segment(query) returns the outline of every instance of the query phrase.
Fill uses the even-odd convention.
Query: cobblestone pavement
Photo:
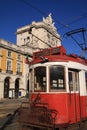
[[[6,99],[0,100],[0,130],[19,130],[18,117],[17,111],[21,104],[21,102],[26,101],[27,101],[29,100],[25,98],[21,98],[19,99]]]

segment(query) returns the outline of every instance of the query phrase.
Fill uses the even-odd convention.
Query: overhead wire
[[[57,22],[61,25],[62,25],[62,29],[64,27],[68,28],[69,26],[70,25],[84,18],[84,17],[87,17],[87,13],[87,12],[83,14],[82,13],[79,17],[78,15],[78,18],[74,20],[67,24],[64,23],[56,19],[55,18],[56,22]],[[22,2],[26,4],[27,5],[28,5],[37,11],[42,15],[49,15],[47,14],[37,7],[33,5],[28,1],[24,0],[19,0]],[[60,30],[61,28],[61,27],[59,28]],[[86,16],[85,16],[85,15],[86,15]]]
[[[44,12],[40,10],[40,9],[33,5],[28,1],[28,2],[25,0],[19,0],[22,2],[26,4],[27,5],[28,5],[37,11],[42,15],[47,15],[45,16],[49,15]],[[58,20],[56,20],[58,23],[64,27],[67,27],[67,25],[66,25],[62,22]]]
[[[85,18],[87,18],[87,12],[85,13],[84,13],[79,16],[76,16],[78,17],[74,20],[73,20],[67,24],[67,28],[68,27],[72,24],[77,22]],[[58,30],[62,29],[63,27],[62,25],[59,29],[58,27]]]
[[[86,13],[87,15],[87,12],[81,15],[76,19],[67,24],[65,24],[62,22],[56,19],[55,20],[56,22],[62,26],[63,27],[58,28],[58,30],[59,30],[65,27],[66,28],[70,30],[72,29],[69,27],[69,26],[74,23],[79,21],[80,20],[84,18],[84,17],[87,17],[87,16]],[[47,14],[43,11],[37,7],[33,5],[28,1],[24,0],[19,0],[24,3],[25,3],[25,4],[30,6],[31,7],[35,10],[37,11],[42,15],[49,15]],[[83,16],[85,15],[86,15],[86,16]]]
[[[22,2],[26,4],[27,5],[28,5],[39,12],[41,15],[47,15],[47,14],[39,9],[35,6],[33,5],[28,1],[28,2],[25,0],[19,0]],[[50,47],[53,47],[50,45],[46,42],[45,42],[41,39],[40,39],[37,37],[40,41],[42,41]],[[57,38],[50,30],[49,32],[50,34]],[[46,24],[45,21],[44,24]],[[63,25],[63,24],[62,23],[62,25]],[[36,36],[35,35],[35,37],[36,37]],[[58,39],[59,39],[59,38],[58,37]]]
[[[81,16],[67,24],[64,24],[64,23],[60,21],[55,19],[56,22],[62,26],[63,27],[61,27],[57,30],[63,29],[61,28],[66,28],[70,30],[72,29],[69,27],[70,25],[77,22],[85,17],[87,17],[86,13],[87,15],[87,12],[85,13],[81,15],[79,15]],[[37,11],[42,15],[49,15],[44,12],[40,10],[40,9],[33,5],[28,1],[24,0],[19,0],[24,3],[25,3],[25,4],[30,6],[31,7],[35,10]],[[72,36],[72,39],[77,43],[75,44],[79,44],[76,39]]]

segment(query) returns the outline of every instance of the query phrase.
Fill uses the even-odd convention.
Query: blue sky
[[[37,21],[35,22],[42,21],[42,20],[43,17],[47,17],[50,12],[52,15],[52,17],[55,23],[55,25],[59,34],[61,35],[62,39],[62,43],[65,47],[66,48],[68,53],[75,53],[80,55],[81,54],[81,50],[74,41],[70,37],[66,37],[65,33],[74,29],[80,28],[84,28],[83,27],[87,29],[87,0],[0,0],[0,38],[2,38],[13,43],[16,43],[16,36],[15,31],[16,33],[17,28],[19,28],[26,25],[31,24],[32,21]],[[80,42],[83,42],[81,35],[82,34],[77,34],[79,35],[74,35],[76,40]],[[85,35],[87,38],[87,31]],[[86,41],[87,43],[87,39],[86,37]]]

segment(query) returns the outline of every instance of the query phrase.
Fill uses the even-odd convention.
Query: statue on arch
[[[51,27],[52,29],[56,31],[56,27],[54,26],[55,22],[54,24],[51,14],[51,12],[45,19],[43,16],[43,21],[46,25]]]

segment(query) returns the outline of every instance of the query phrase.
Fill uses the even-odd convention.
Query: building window
[[[65,76],[64,67],[62,66],[51,66],[50,69],[50,90],[53,91],[61,90],[65,89]]]
[[[20,60],[21,60],[21,55],[19,53],[17,59]]]
[[[7,63],[7,71],[10,71],[11,69],[11,61],[8,60]]]
[[[8,50],[8,57],[11,57],[11,51]]]
[[[17,63],[17,72],[20,72],[21,70],[21,64],[19,63]]]
[[[30,37],[26,37],[28,38],[24,38],[24,42],[25,44],[29,42],[30,42]]]
[[[2,57],[1,50],[1,46],[0,49],[0,71],[1,69],[1,55]]]
[[[0,58],[0,70],[1,68],[1,56]]]

